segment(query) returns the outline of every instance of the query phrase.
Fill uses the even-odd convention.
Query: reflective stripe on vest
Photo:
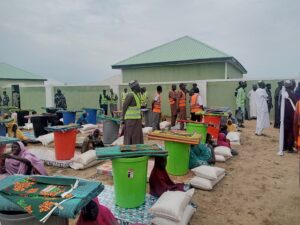
[[[144,106],[147,104],[147,92],[143,92],[145,93],[141,94],[141,105]]]
[[[133,92],[131,93],[133,94],[136,104],[136,106],[130,106],[128,107],[126,112],[125,115],[124,119],[126,120],[133,119],[141,119],[141,102],[139,97]]]
[[[202,106],[198,105],[198,103],[197,99],[198,101],[198,96],[201,96],[198,94],[194,94],[191,98],[191,105],[190,103],[191,112],[194,113],[200,111],[201,111],[201,107]]]
[[[101,104],[106,105],[108,104],[108,102],[107,98],[103,95],[102,94]]]
[[[178,91],[182,93],[180,94],[182,95],[179,99],[179,101],[178,106],[181,107],[186,107],[186,99],[185,94],[182,90]]]
[[[109,101],[110,104],[117,104],[117,100],[114,99],[116,99],[116,95],[114,94],[110,96],[111,99]]]
[[[161,95],[157,94],[158,96],[158,101],[155,101],[153,104],[153,112],[160,113],[161,113]]]
[[[121,97],[122,105],[124,103],[125,99],[126,99],[127,93],[123,92],[122,93],[122,99]]]
[[[177,102],[173,99],[175,98],[170,98],[169,96],[169,104],[172,105],[176,103]],[[172,91],[174,96],[176,96],[176,92],[174,91]]]

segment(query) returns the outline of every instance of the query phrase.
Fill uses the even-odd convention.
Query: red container
[[[0,145],[0,155],[1,155],[5,152],[6,146],[6,144],[2,145]]]
[[[56,160],[69,160],[74,157],[75,151],[76,137],[77,131],[78,130],[75,129],[71,130],[63,132],[54,132],[54,138],[55,150],[55,154]]]
[[[212,139],[216,140],[218,139],[218,135],[220,130],[221,119],[222,115],[218,115],[208,114],[209,115],[204,115],[204,119],[203,123],[208,124],[207,134],[208,132],[212,137]]]

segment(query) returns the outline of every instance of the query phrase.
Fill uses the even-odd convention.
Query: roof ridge
[[[200,44],[216,52],[217,53],[222,54],[227,57],[233,57],[215,48],[200,41],[187,35],[181,37],[171,41],[157,46],[149,49],[140,53],[131,56],[114,64],[115,65],[122,64],[124,62],[140,56],[147,53],[154,51],[157,49],[161,48],[165,46],[167,46],[182,39],[184,39],[186,38],[195,42],[196,43]]]
[[[36,77],[36,79],[43,80],[47,80],[46,78],[40,75],[38,75],[36,74],[23,69],[10,64],[4,62],[0,62],[0,66],[1,64],[7,66],[8,66],[20,71],[27,73]]]
[[[188,37],[196,42],[197,42],[203,45],[216,51],[225,55],[229,57],[233,57],[232,56],[227,54],[227,53],[224,52],[209,45],[194,38],[187,36]]]
[[[131,58],[139,56],[143,54],[154,50],[170,44],[181,39],[186,38],[184,37],[189,37],[190,39],[190,37],[186,35],[182,37],[181,37],[169,42],[165,43],[149,49],[138,54],[134,55],[119,62],[118,62],[114,64],[119,64],[123,62],[124,61],[130,60]]]
[[[16,67],[16,66],[5,63],[3,63],[10,66],[16,69],[21,70],[25,72],[33,75],[38,76],[42,78],[44,78],[42,76],[35,74],[26,70],[22,68]]]

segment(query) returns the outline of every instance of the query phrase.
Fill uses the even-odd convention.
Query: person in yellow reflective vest
[[[148,94],[146,88],[147,87],[142,87],[141,90],[141,107],[143,108],[147,108],[148,98]]]
[[[109,104],[110,108],[110,112],[113,118],[114,116],[114,112],[117,111],[117,106],[118,98],[117,94],[114,93],[112,88],[111,90],[110,88]]]
[[[109,98],[107,94],[106,95],[106,90],[104,89],[102,94],[99,95],[99,101],[100,109],[101,107],[104,111],[105,115],[107,115],[108,108],[108,104]]]
[[[123,106],[125,99],[128,93],[127,90],[127,88],[124,88],[124,90],[121,95],[121,108]]]
[[[153,132],[155,130],[160,130],[160,126],[161,110],[161,102],[162,98],[161,95],[162,91],[162,87],[161,86],[157,86],[157,92],[152,102],[152,110],[153,114],[152,125]]]
[[[122,112],[124,125],[124,145],[137,144],[142,144],[144,143],[142,130],[141,107],[141,98],[140,91],[141,89],[139,85],[138,81],[134,80],[129,83],[129,87],[131,88],[132,92],[128,93],[125,99]]]

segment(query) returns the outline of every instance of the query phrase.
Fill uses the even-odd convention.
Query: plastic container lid
[[[44,129],[51,132],[65,132],[70,130],[77,129],[81,127],[82,126],[77,124],[73,124],[71,125],[55,126],[45,127]]]

